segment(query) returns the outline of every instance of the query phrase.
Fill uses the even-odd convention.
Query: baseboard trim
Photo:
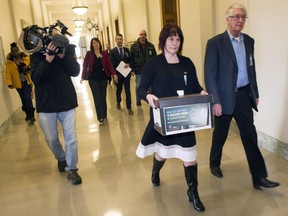
[[[282,157],[287,160],[288,160],[288,144],[274,138],[266,134],[259,131],[257,131],[258,141],[258,145],[259,145],[264,148],[271,152],[276,154]],[[234,132],[239,134],[239,131],[235,121],[231,121],[230,130],[232,130]]]
[[[274,138],[264,133],[257,131],[258,139],[258,141],[259,145],[260,145],[269,151],[274,153],[278,155],[279,155],[287,160],[288,160],[288,144]]]
[[[19,113],[21,111],[22,113],[22,109],[20,108],[18,108],[15,112],[10,115],[7,120],[3,122],[0,126],[0,136],[4,136],[3,135],[9,127],[12,121],[13,117]]]

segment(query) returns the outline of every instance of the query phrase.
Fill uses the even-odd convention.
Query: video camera
[[[22,50],[23,50],[30,54],[36,52],[48,53],[49,55],[53,55],[65,52],[65,48],[69,46],[69,41],[65,35],[73,36],[72,35],[72,34],[67,31],[68,29],[63,23],[58,20],[57,20],[56,24],[52,25],[49,26],[51,27],[46,27],[42,28],[36,25],[32,25],[25,28],[23,30],[18,40],[18,43]],[[57,46],[58,50],[57,52],[54,52],[46,48],[47,46],[50,42]],[[55,27],[60,27],[60,32],[57,34],[53,33],[53,30],[59,30]]]

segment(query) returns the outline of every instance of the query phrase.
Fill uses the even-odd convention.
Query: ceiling
[[[74,34],[74,25],[73,20],[77,18],[76,14],[72,11],[73,0],[40,0],[43,11],[44,22],[46,26],[47,25],[55,24],[57,20],[60,20],[67,28],[68,26],[68,31],[73,34]],[[90,18],[93,23],[97,23],[97,19],[99,12],[101,15],[103,0],[86,0],[87,6],[88,6],[88,10],[86,14],[81,17],[85,19]],[[82,34],[84,34],[88,31],[85,27],[85,23],[82,32]],[[74,0],[76,5],[79,0]]]

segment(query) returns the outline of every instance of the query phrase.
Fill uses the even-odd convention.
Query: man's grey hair
[[[235,3],[233,4],[229,7],[227,8],[226,13],[226,18],[232,16],[233,16],[233,10],[236,9],[242,9],[245,13],[247,16],[247,10],[245,6],[239,3]]]

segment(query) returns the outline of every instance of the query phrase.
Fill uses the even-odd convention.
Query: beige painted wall
[[[260,99],[259,112],[255,116],[255,121],[258,130],[288,144],[288,125],[287,127],[288,114],[287,110],[288,104],[288,99],[287,95],[288,89],[288,32],[287,23],[288,17],[287,13],[288,5],[287,1],[278,0],[268,1],[255,0],[253,1],[249,1],[249,32],[255,39],[255,46],[256,66],[258,77],[258,83],[260,90]]]
[[[11,2],[13,5],[14,12],[13,14],[15,19],[16,33],[17,33],[16,37],[20,37],[19,36],[21,33],[22,32],[21,19],[25,20],[26,23],[33,24],[32,13],[32,11],[30,5],[30,1],[24,0],[11,0]]]
[[[179,0],[180,4],[180,24],[184,35],[184,39],[183,54],[191,59],[195,65],[197,71],[197,75],[200,83],[204,88],[203,58],[204,59],[206,41],[212,34],[212,12],[211,14],[212,6],[212,0],[201,1],[203,0]]]
[[[138,38],[139,33],[140,29],[147,29],[146,14],[146,10],[143,10],[143,8],[146,8],[146,1],[144,0],[123,0],[123,25],[125,29],[125,33],[124,38],[125,36],[125,42],[134,41]]]
[[[146,19],[148,24],[146,29],[149,37],[148,38],[148,39],[155,47],[157,53],[160,53],[160,50],[158,50],[159,36],[159,34],[162,28],[161,15],[161,5],[160,1],[162,0],[148,0],[147,2],[146,13],[147,17]],[[137,37],[139,33],[140,28],[137,32]]]
[[[103,15],[102,20],[103,22],[102,27],[104,31],[106,36],[105,41],[106,39],[105,44],[108,43],[108,37],[109,37],[111,45],[112,48],[114,45],[114,39],[113,34],[114,36],[115,29],[113,25],[114,23],[114,19],[118,17],[119,14],[116,12],[119,11],[119,1],[121,0],[109,0],[103,2]],[[107,27],[109,27],[109,35],[107,35]],[[99,18],[101,19],[100,16]]]
[[[32,24],[37,24],[39,26],[44,26],[43,17],[43,15],[41,5],[39,1],[40,0],[30,0],[31,2],[32,19]]]

